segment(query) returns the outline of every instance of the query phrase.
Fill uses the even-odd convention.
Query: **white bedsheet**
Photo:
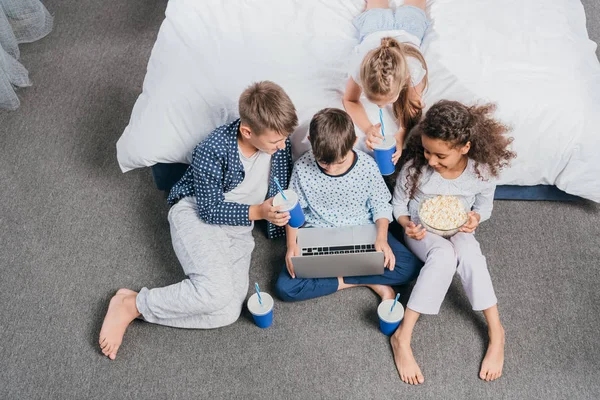
[[[117,144],[118,161],[123,171],[164,162],[189,162],[193,147],[216,127],[237,117],[237,99],[244,88],[253,81],[268,79],[280,84],[289,94],[298,110],[300,126],[292,137],[296,157],[309,147],[306,138],[308,122],[315,112],[324,107],[341,107],[341,97],[348,75],[348,62],[357,40],[357,34],[351,22],[364,6],[363,0],[333,0],[223,1],[171,0],[150,59],[142,93],[135,104],[129,124]],[[433,22],[422,46],[428,64],[430,88],[424,96],[428,106],[441,99],[453,99],[468,103],[492,101],[498,104],[497,117],[513,128],[514,148],[518,155],[511,168],[503,172],[500,183],[521,185],[554,184],[567,192],[600,202],[600,134],[600,65],[595,54],[595,44],[588,39],[582,4],[575,0],[490,1],[486,0],[431,0],[427,12]],[[378,119],[375,107],[367,107],[374,123]],[[386,126],[394,123],[388,112]]]

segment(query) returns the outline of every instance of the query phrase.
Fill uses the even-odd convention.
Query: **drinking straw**
[[[262,299],[260,293],[260,291],[258,283],[255,283],[255,287],[258,298],[259,303],[262,307]]]
[[[277,178],[278,177],[273,177],[275,183],[279,191],[283,198],[283,199],[287,201],[287,197],[286,197],[282,188]]]
[[[381,130],[382,136],[386,137],[385,136],[384,129],[384,122],[383,124],[382,110],[384,109],[380,108],[379,111],[379,115],[381,126]]]
[[[398,292],[393,303],[390,310],[390,314],[392,312],[396,304],[397,303],[400,296],[400,292],[399,294]]]

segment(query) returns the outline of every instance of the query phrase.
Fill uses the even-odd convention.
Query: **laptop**
[[[374,245],[377,235],[376,224],[333,228],[302,228],[297,231],[297,241],[300,252],[299,256],[292,257],[295,275],[300,278],[316,278],[373,275],[379,275],[384,273],[384,256],[383,252],[376,251]]]

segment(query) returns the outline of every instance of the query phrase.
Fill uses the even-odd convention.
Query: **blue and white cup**
[[[404,310],[401,304],[398,301],[395,305],[393,311],[390,311],[392,306],[394,302],[394,299],[389,299],[381,302],[379,305],[377,310],[379,318],[380,324],[380,328],[381,332],[390,337],[396,330],[400,324],[403,318],[404,314]]]
[[[385,136],[381,143],[375,145],[373,151],[374,157],[379,168],[380,172],[383,176],[391,175],[395,170],[395,166],[392,160],[392,157],[396,150],[396,140],[394,136],[390,135]]]
[[[286,212],[286,211],[290,213],[290,218],[288,222],[288,225],[293,228],[298,228],[302,226],[305,221],[305,217],[301,207],[299,203],[297,194],[292,190],[288,189],[283,191],[287,199],[286,201],[283,197],[280,192],[276,195],[273,201],[273,206],[281,206],[279,212]]]
[[[273,319],[273,310],[274,302],[272,296],[265,292],[261,292],[261,296],[262,304],[258,301],[258,296],[255,292],[248,300],[247,305],[248,309],[252,315],[256,325],[261,328],[267,328],[272,325]]]

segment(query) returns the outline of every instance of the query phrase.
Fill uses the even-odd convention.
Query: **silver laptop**
[[[303,228],[298,230],[297,239],[300,255],[292,258],[295,275],[300,278],[314,278],[377,275],[384,273],[384,254],[375,250],[374,245],[377,233],[375,224],[335,228]]]

